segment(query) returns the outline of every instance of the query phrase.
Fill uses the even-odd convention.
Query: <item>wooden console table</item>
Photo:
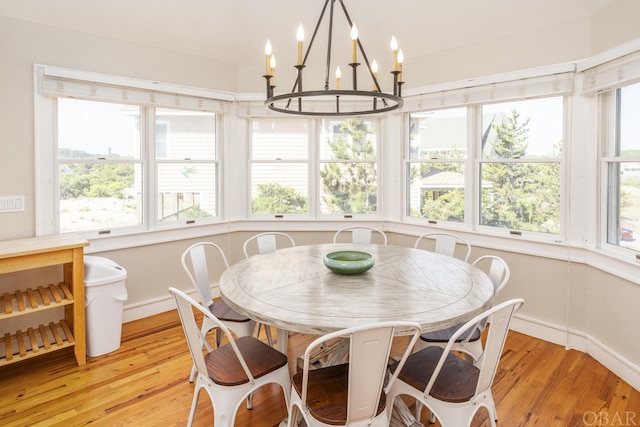
[[[35,327],[29,326],[26,331],[18,330],[14,333],[5,332],[4,336],[0,336],[0,366],[41,355],[64,348],[73,347],[78,365],[85,365],[86,359],[84,286],[84,248],[89,242],[74,234],[64,234],[5,241],[0,241],[0,274],[15,272],[57,265],[63,265],[63,281],[57,284],[22,286],[17,290],[9,292],[3,291],[0,301],[0,321],[19,316],[27,316],[33,313],[58,307],[64,307],[64,318],[59,321]]]

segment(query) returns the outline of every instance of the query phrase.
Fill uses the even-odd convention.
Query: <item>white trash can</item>
[[[117,350],[121,344],[122,323],[123,315],[123,304],[127,299],[127,291],[125,286],[126,270],[115,262],[107,258],[96,256],[84,256],[86,341],[86,351],[88,356],[92,357],[99,356]]]

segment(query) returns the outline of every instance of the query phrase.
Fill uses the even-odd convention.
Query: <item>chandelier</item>
[[[282,113],[313,116],[350,116],[381,113],[396,109],[404,105],[401,95],[403,52],[399,50],[396,39],[392,35],[391,46],[393,58],[393,89],[392,93],[382,92],[378,78],[378,65],[375,59],[370,63],[358,35],[357,27],[352,21],[342,0],[338,0],[351,31],[351,61],[348,65],[351,69],[351,89],[341,89],[342,73],[338,65],[335,72],[335,84],[331,88],[330,81],[331,57],[335,0],[326,0],[306,51],[303,55],[304,31],[301,24],[297,33],[298,58],[295,67],[297,71],[295,81],[291,92],[274,95],[275,68],[276,62],[269,39],[265,47],[266,63],[266,99],[264,103],[270,110]],[[308,57],[328,7],[329,6],[328,34],[324,88],[316,90],[303,90],[303,71]],[[368,74],[373,82],[373,90],[362,90],[358,89],[358,51],[359,51],[365,64],[364,76]]]

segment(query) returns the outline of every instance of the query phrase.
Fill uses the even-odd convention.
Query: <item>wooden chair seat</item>
[[[220,320],[230,322],[249,322],[251,319],[237,312],[230,307],[222,300],[216,300],[211,303],[208,307],[212,314]]]
[[[345,425],[347,418],[348,386],[348,382],[349,364],[341,364],[316,370],[309,370],[309,382],[310,384],[307,395],[307,404],[310,412],[314,418],[326,424],[333,425]],[[293,376],[292,384],[298,393],[302,394],[302,384],[303,374],[300,372]],[[378,415],[384,411],[386,404],[386,395],[381,393],[376,415]]]
[[[287,356],[255,338],[246,336],[234,340],[237,346],[243,356],[251,374],[257,379],[276,370],[287,364]],[[217,384],[225,386],[233,386],[247,383],[249,380],[232,347],[227,344],[212,351],[205,355],[205,360],[208,374],[213,381]]]
[[[469,401],[474,396],[480,371],[473,363],[467,361],[449,352],[443,366],[429,394],[439,400],[456,403]],[[444,350],[439,347],[428,347],[409,356],[404,367],[398,376],[399,379],[419,390],[424,390],[428,383]],[[395,371],[394,365],[391,372]]]
[[[420,339],[427,342],[447,343],[451,337],[463,324],[461,324],[445,329],[436,331],[428,332],[421,334]],[[464,341],[473,342],[479,340],[481,336],[481,332],[478,328],[474,328],[471,334],[471,337],[467,340],[469,334],[469,330],[463,334],[462,334],[456,342],[460,342]]]

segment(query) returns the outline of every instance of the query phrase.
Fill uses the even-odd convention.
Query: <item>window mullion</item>
[[[468,107],[467,114],[467,140],[468,154],[466,160],[466,168],[468,171],[465,175],[465,189],[467,192],[467,197],[465,197],[465,224],[468,229],[474,230],[479,226],[480,222],[481,172],[480,167],[480,163],[482,152],[481,145],[482,113],[482,108],[477,106]]]
[[[144,176],[147,180],[146,185],[143,182],[143,203],[144,209],[143,213],[145,228],[149,229],[158,227],[157,218],[157,208],[154,195],[157,195],[157,163],[155,157],[156,152],[155,148],[155,108],[145,106],[142,110],[141,119],[144,123],[141,123],[141,157],[143,164]]]
[[[320,144],[319,131],[320,127],[319,123],[319,119],[309,119],[309,164],[308,168],[309,172],[309,177],[308,182],[309,188],[308,192],[309,196],[309,213],[312,219],[317,219],[319,215],[319,208],[320,204],[319,195],[319,175],[320,171],[319,160],[319,149]]]

